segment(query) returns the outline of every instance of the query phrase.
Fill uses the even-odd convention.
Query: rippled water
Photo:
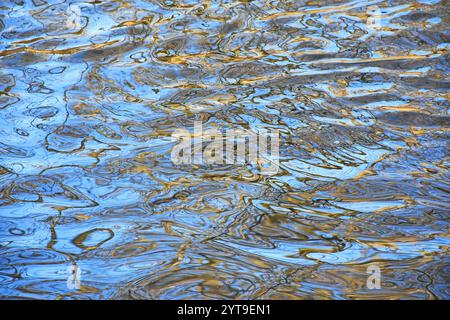
[[[231,299],[291,299],[406,298],[417,299],[450,298],[449,229],[449,51],[450,42],[448,2],[439,0],[399,1],[89,1],[1,0],[0,7],[0,296],[4,298]],[[203,121],[205,128],[280,128],[280,172],[271,176],[263,175],[253,166],[175,166],[170,159],[173,130],[192,127],[195,121]],[[373,264],[381,269],[381,289],[367,289],[367,268]],[[80,289],[67,286],[72,270],[80,272]]]

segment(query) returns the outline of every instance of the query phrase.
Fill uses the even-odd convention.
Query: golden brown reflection
[[[158,1],[10,1],[0,2],[0,260],[0,298],[86,299],[91,298],[177,299],[448,299],[449,255],[448,115],[449,87],[449,16],[446,2],[437,0],[399,1]],[[207,129],[280,129],[280,170],[275,176],[262,175],[254,165],[175,166],[170,159],[172,133],[178,128],[192,129],[197,120]],[[368,267],[374,265],[381,269],[381,289],[371,290],[367,287]],[[68,267],[81,270],[80,286],[68,286]]]

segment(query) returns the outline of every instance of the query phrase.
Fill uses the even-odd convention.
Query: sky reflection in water
[[[446,1],[201,1],[76,1],[12,0],[0,2],[0,298],[136,298],[140,299],[283,298],[292,299],[407,298],[416,299],[449,298],[449,189],[448,180],[449,16]],[[253,165],[208,167],[204,166],[179,167],[171,164],[172,132],[178,128],[192,128],[195,121],[202,121],[205,128],[277,128],[281,130],[280,173],[264,177]],[[382,270],[382,288],[374,291],[366,288],[367,268],[375,262]],[[81,286],[78,290],[66,286],[71,266],[81,270]],[[379,20],[373,20],[372,6],[382,14]]]

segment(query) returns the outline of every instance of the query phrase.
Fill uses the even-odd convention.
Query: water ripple
[[[449,17],[446,1],[207,1],[57,1],[2,1],[0,8],[0,298],[90,299],[94,298],[173,299],[370,299],[449,299],[448,181],[449,97]],[[241,166],[174,166],[169,157],[174,143],[169,137],[178,128],[192,128],[195,121],[203,121],[204,128],[235,129],[276,128],[281,131],[280,169],[277,175],[264,176],[249,162]],[[382,269],[382,287],[378,291],[366,288],[367,268],[375,263]],[[81,271],[80,287],[67,285],[73,269]]]

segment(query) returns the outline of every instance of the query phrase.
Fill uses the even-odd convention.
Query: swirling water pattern
[[[161,0],[101,1],[2,0],[0,6],[0,298],[85,299],[218,299],[367,299],[446,299],[450,297],[448,145],[449,131],[449,3],[437,0],[395,1],[324,0],[310,1],[226,1]],[[178,128],[191,128],[196,120],[208,128],[279,128],[281,133],[279,174],[264,177],[253,166],[177,167],[170,161],[171,133]],[[374,263],[381,268],[381,289],[369,290],[366,285],[367,268]],[[67,286],[68,272],[75,267],[80,270],[80,288]]]

